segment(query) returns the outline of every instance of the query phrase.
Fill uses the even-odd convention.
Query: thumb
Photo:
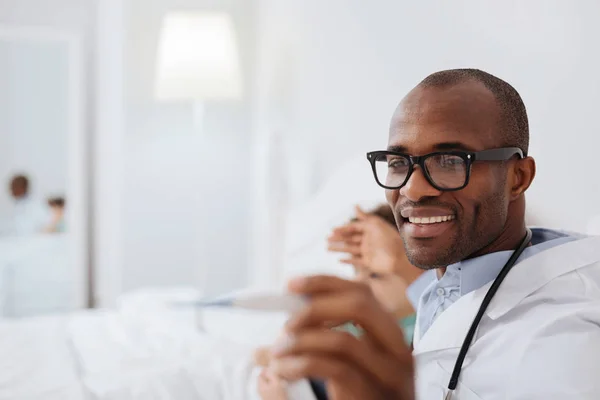
[[[356,216],[358,220],[364,220],[368,218],[370,216],[358,205],[356,205],[355,208]]]

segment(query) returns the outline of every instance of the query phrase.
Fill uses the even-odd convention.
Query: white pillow
[[[303,205],[292,210],[286,215],[284,262],[282,275],[285,280],[295,276],[319,273],[338,275],[344,277],[353,276],[351,268],[338,262],[342,255],[328,252],[326,240],[332,229],[349,221],[354,215],[354,206],[358,204],[366,211],[386,202],[384,190],[377,185],[373,177],[371,169],[364,153],[360,153],[340,164],[340,168],[331,175],[315,195]]]

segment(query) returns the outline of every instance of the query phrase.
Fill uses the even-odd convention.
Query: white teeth
[[[430,224],[443,222],[450,221],[454,219],[454,215],[448,215],[446,216],[422,217],[423,218],[415,217],[409,217],[408,219],[410,223],[419,224]]]

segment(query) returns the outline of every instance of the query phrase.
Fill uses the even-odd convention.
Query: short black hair
[[[379,217],[391,225],[395,228],[397,227],[395,217],[393,212],[391,208],[388,204],[382,204],[377,207],[369,212],[368,213]]]
[[[366,212],[367,214],[374,215],[382,219],[391,225],[395,228],[397,228],[395,217],[393,212],[391,208],[388,204],[381,204],[372,210]],[[358,221],[357,217],[350,220],[353,222]]]
[[[523,151],[524,155],[528,155],[529,139],[529,128],[527,112],[525,105],[520,95],[516,89],[505,81],[493,75],[478,69],[452,69],[433,73],[424,79],[418,86],[421,87],[438,87],[451,86],[471,80],[474,80],[483,84],[494,96],[501,111],[501,130],[503,143],[502,146],[509,147],[518,147]]]
[[[48,205],[52,207],[57,207],[64,208],[65,206],[65,199],[62,197],[56,197],[48,199]]]
[[[20,174],[12,177],[11,182],[11,186],[20,186],[24,188],[26,191],[29,187],[29,180],[27,176],[25,175]]]

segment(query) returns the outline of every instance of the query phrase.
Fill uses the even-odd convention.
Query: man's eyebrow
[[[450,150],[456,150],[475,151],[475,149],[471,146],[465,144],[461,142],[455,141],[457,142],[445,142],[439,143],[433,146],[434,149],[439,151]]]
[[[436,144],[432,147],[433,151],[443,151],[454,150],[473,151],[477,151],[473,147],[465,144],[461,142],[455,141],[457,142],[444,142]],[[408,149],[404,146],[398,145],[391,145],[386,149],[389,151],[407,154],[409,153]]]
[[[388,146],[387,151],[402,153],[407,153],[407,148],[403,146],[402,146],[390,145],[392,146]]]

